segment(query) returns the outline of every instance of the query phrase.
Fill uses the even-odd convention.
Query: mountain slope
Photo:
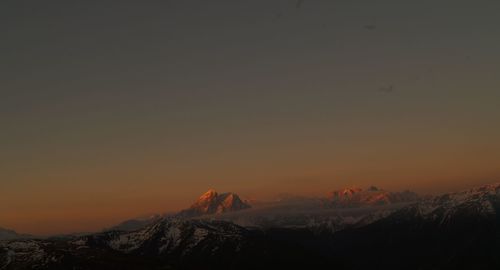
[[[264,228],[245,228],[230,222],[187,218],[163,218],[144,228],[131,232],[111,231],[70,239],[0,241],[0,269],[219,269],[256,269],[260,268],[283,269],[425,269],[500,269],[500,184],[480,187],[461,192],[447,194],[409,205],[362,225],[347,227],[337,231],[282,227]]]
[[[333,235],[331,239],[329,252],[344,262],[352,269],[363,269],[369,267],[392,269],[500,269],[500,263],[500,202],[500,184],[480,187],[461,192],[442,195],[428,201],[418,203],[404,208],[386,217],[364,227],[345,230]],[[356,260],[361,255],[365,260]]]
[[[162,220],[143,229],[133,232],[111,231],[82,237],[68,241],[42,240],[18,240],[0,244],[0,269],[160,269],[257,269],[265,266],[279,269],[297,266],[304,268],[310,266],[321,268],[325,259],[292,243],[284,244],[273,240],[261,231],[247,229],[228,222],[216,221],[188,220],[182,220],[170,218]]]
[[[162,217],[166,217],[168,215],[152,215],[145,217],[137,218],[126,220],[108,229],[105,229],[105,231],[133,231],[138,230],[154,223],[161,219]]]

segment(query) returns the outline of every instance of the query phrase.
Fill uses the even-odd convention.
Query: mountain
[[[19,234],[13,230],[6,229],[2,228],[0,228],[0,240],[9,240],[27,238],[31,237],[31,236],[23,234]]]
[[[120,223],[108,229],[105,229],[105,231],[134,231],[143,228],[148,225],[152,224],[157,221],[164,217],[169,216],[167,215],[163,215],[156,214],[148,216],[135,218],[127,220]]]
[[[241,226],[262,228],[260,229],[272,228],[309,229],[315,231],[326,231],[333,232],[352,227],[358,227],[363,226],[385,217],[407,205],[420,199],[414,192],[389,192],[372,187],[365,191],[359,188],[351,188],[333,192],[326,198],[293,196],[289,194],[282,194],[278,200],[256,203],[253,208],[245,211],[228,212],[220,214],[215,217],[209,216],[202,218],[230,221]],[[201,197],[210,197],[210,193]]]
[[[356,187],[330,192],[325,201],[326,206],[343,208],[350,207],[357,207],[375,205],[385,205],[401,203],[415,202],[420,199],[418,195],[410,191],[396,192],[391,192],[380,189],[373,186],[365,190]]]
[[[500,183],[496,184],[482,186],[459,192],[445,194],[415,205],[412,209],[418,217],[428,220],[437,220],[442,225],[452,222],[454,218],[465,215],[473,215],[477,217],[483,217],[496,215],[500,201]]]
[[[349,269],[364,269],[368,268],[385,269],[500,269],[500,202],[500,184],[493,184],[475,188],[460,192],[446,194],[405,207],[384,218],[362,227],[343,230],[331,236],[328,251],[347,265]],[[363,260],[356,259],[363,256]]]
[[[325,231],[335,232],[349,227],[366,225],[391,213],[406,206],[402,204],[366,206],[344,208],[324,207],[322,199],[314,198],[301,198],[303,199],[282,200],[254,206],[250,209],[243,211],[239,211],[223,213],[215,216],[208,215],[199,218],[210,220],[214,219],[228,221],[246,227],[253,227],[263,229],[272,228],[309,229],[313,231]]]
[[[133,232],[110,231],[63,241],[47,240],[21,240],[13,241],[0,245],[0,269],[220,269],[254,269],[264,266],[273,266],[278,268],[298,266],[303,268],[310,266],[320,268],[324,260],[319,256],[293,244],[286,245],[267,236],[264,232],[241,227],[231,223],[221,221],[185,220],[173,218],[166,218],[140,230]]]
[[[126,220],[112,227],[104,230],[109,231],[115,230],[118,231],[132,231],[141,229],[158,221],[163,218],[176,217],[180,219],[187,218],[191,218],[206,215],[227,213],[247,209],[251,207],[248,203],[242,201],[238,195],[233,193],[224,193],[219,195],[215,190],[211,189],[201,195],[190,208],[181,211],[177,213],[172,213],[158,214]]]
[[[268,227],[244,227],[231,222],[202,217],[197,219],[177,217],[162,218],[143,228],[131,232],[110,231],[67,239],[55,239],[35,240],[25,239],[0,242],[0,269],[190,269],[254,269],[258,268],[287,269],[408,269],[412,270],[451,269],[500,269],[500,183],[442,195],[408,204],[379,215],[363,215],[367,221],[333,230],[317,230],[310,227],[289,227],[289,221]],[[220,196],[211,191],[193,205],[211,209],[212,202]],[[323,214],[330,213],[332,220],[336,218],[335,213],[346,211],[365,211],[366,206],[359,209],[344,209],[332,208]],[[227,212],[216,217],[239,214],[237,212]],[[284,218],[277,212],[273,212],[279,220]],[[241,213],[251,213],[253,209]],[[362,192],[358,190],[350,194]]]
[[[362,226],[375,221],[402,207],[406,204],[418,200],[418,195],[409,191],[403,192],[388,192],[371,186],[366,192],[356,187],[330,193],[329,197],[325,198],[303,197],[284,194],[277,201],[256,203],[256,206],[251,208],[247,201],[243,202],[237,194],[231,193],[218,194],[215,190],[211,189],[204,193],[194,202],[190,208],[183,210],[176,214],[166,215],[155,215],[151,217],[131,219],[114,226],[110,230],[133,231],[144,227],[163,217],[172,216],[179,218],[190,218],[203,216],[207,219],[215,219],[228,221],[243,226],[250,226],[264,228],[274,227],[295,228],[310,228],[316,230],[338,231],[351,226]],[[248,209],[243,212],[239,210]]]
[[[238,195],[233,193],[228,193],[218,194],[215,190],[211,189],[199,197],[197,201],[189,208],[180,212],[178,216],[185,217],[192,217],[210,214],[219,214],[229,212],[237,211],[250,208],[250,205],[242,201]]]

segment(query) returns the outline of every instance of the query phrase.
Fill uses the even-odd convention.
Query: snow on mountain
[[[158,221],[163,218],[173,217],[182,218],[191,218],[203,215],[219,214],[237,211],[250,208],[251,207],[247,202],[243,202],[237,194],[229,193],[218,194],[215,190],[211,189],[202,195],[194,202],[190,208],[181,211],[177,213],[156,214],[144,217],[135,218],[124,221],[117,225],[105,230],[106,231],[110,231],[114,230],[119,231],[133,231],[141,229]]]
[[[231,223],[219,221],[185,220],[170,218],[164,218],[142,229],[133,232],[111,231],[84,236],[69,240],[60,239],[46,240],[21,240],[7,241],[0,243],[0,269],[6,268],[11,264],[15,265],[14,269],[34,268],[39,269],[51,269],[56,266],[62,270],[61,265],[68,263],[76,263],[69,260],[77,257],[81,260],[93,260],[97,257],[106,260],[109,256],[118,258],[130,256],[157,256],[168,258],[172,255],[177,261],[187,256],[193,258],[200,255],[204,258],[212,256],[223,256],[227,254],[238,252],[244,243],[244,238],[248,235],[248,231],[244,228]]]
[[[272,262],[280,258],[287,262],[291,259],[317,254],[335,255],[332,262],[340,258],[349,264],[364,263],[364,260],[355,260],[360,256],[366,256],[383,264],[399,258],[406,258],[398,261],[398,270],[415,254],[423,254],[421,258],[429,258],[430,264],[421,263],[417,269],[440,269],[436,263],[453,261],[458,265],[473,251],[475,256],[486,258],[488,267],[500,248],[494,236],[498,234],[498,222],[497,213],[500,208],[500,183],[471,189],[466,191],[447,194],[401,206],[397,204],[373,205],[354,208],[321,208],[316,202],[306,206],[302,203],[265,209],[250,209],[246,211],[225,212],[215,215],[230,195],[219,195],[213,191],[205,193],[193,206],[215,214],[202,216],[198,219],[178,217],[162,218],[138,230],[128,232],[122,231],[110,231],[68,239],[22,240],[0,241],[0,269],[109,269],[113,265],[121,269],[178,269],[180,265],[187,269],[218,269],[235,264],[253,269],[264,262]],[[238,220],[239,217],[253,217],[270,223],[261,227],[243,227],[231,222],[213,219]],[[362,190],[350,189],[341,196],[356,197]],[[324,259],[305,259],[306,264]],[[371,187],[369,194],[382,192]],[[248,265],[254,261],[257,265]],[[470,265],[475,262],[471,258]]]
[[[445,224],[457,217],[466,215],[468,216],[473,215],[477,217],[484,217],[496,215],[500,204],[500,183],[498,183],[474,188],[460,192],[450,193],[434,197],[404,209],[404,211],[410,212],[421,218],[427,219],[438,220],[441,224]]]
[[[350,207],[357,207],[373,205],[384,205],[413,202],[419,200],[419,196],[411,191],[395,192],[391,192],[380,189],[373,186],[365,190],[356,187],[330,192],[325,201],[326,206],[343,208]]]
[[[215,215],[206,215],[200,218],[208,220],[222,220],[231,222],[244,227],[259,228],[265,230],[269,228],[310,229],[317,232],[322,231],[335,232],[346,228],[365,225],[384,217],[395,211],[399,210],[408,204],[373,205],[341,208],[339,207],[325,207],[324,203],[324,199],[316,198],[302,198],[298,200],[281,200],[257,205],[244,211],[229,212]]]
[[[497,257],[500,252],[500,244],[499,240],[500,224],[499,214],[500,208],[500,184],[494,184],[470,189],[465,191],[446,194],[427,199],[405,207],[387,216],[367,225],[337,232],[332,235],[330,254],[341,254],[348,269],[366,269],[370,268],[385,269],[500,269],[500,262]]]
[[[202,216],[209,220],[223,220],[233,222],[241,226],[259,227],[264,228],[270,227],[303,228],[327,228],[331,231],[337,231],[354,224],[367,224],[387,215],[392,212],[399,209],[409,203],[417,200],[418,196],[411,192],[388,192],[375,187],[371,187],[365,191],[359,188],[351,188],[340,191],[332,192],[328,198],[318,198],[300,197],[288,195],[277,201],[257,204],[252,209],[248,203],[241,200],[238,195],[231,193],[218,194],[215,190],[211,189],[204,193],[193,203],[191,207],[169,216],[180,218],[190,218]],[[156,215],[151,218],[131,219],[111,228],[110,230],[134,231],[145,227],[168,215]],[[242,212],[239,210],[247,210]]]
[[[250,208],[250,205],[242,201],[238,195],[233,193],[228,193],[218,194],[215,190],[211,189],[199,197],[197,201],[188,209],[184,210],[179,213],[179,216],[189,217],[193,216],[197,216],[209,214],[219,214],[228,212],[237,211]]]
[[[104,245],[114,250],[126,253],[144,253],[163,254],[175,252],[188,253],[204,242],[216,241],[220,242],[231,241],[236,243],[240,240],[242,235],[246,230],[241,227],[231,223],[220,221],[186,220],[174,218],[165,218],[151,225],[139,230],[131,232],[124,232],[114,231],[88,236],[83,238],[83,244],[91,246],[100,245]]]
[[[14,240],[4,243],[0,243],[0,269],[5,269],[12,263],[16,263],[22,265],[30,265],[34,268],[41,265],[47,264],[51,260],[55,259],[51,256],[47,256],[47,254],[43,247],[42,241],[34,240]]]

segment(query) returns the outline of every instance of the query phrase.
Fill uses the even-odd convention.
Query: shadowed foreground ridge
[[[387,215],[362,226],[348,226],[340,231],[312,230],[308,228],[278,227],[269,228],[243,227],[227,221],[185,218],[178,216],[162,218],[143,228],[133,231],[110,231],[79,237],[45,240],[25,239],[0,242],[0,269],[237,269],[252,269],[268,267],[282,268],[344,269],[500,269],[500,215],[500,184],[494,184],[456,193],[446,194],[407,205]],[[215,193],[206,193],[207,197],[217,197]]]

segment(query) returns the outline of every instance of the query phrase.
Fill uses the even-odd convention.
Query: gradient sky
[[[287,1],[265,0],[239,1],[196,1],[182,0],[144,1],[5,1],[0,3],[0,125],[0,226],[27,233],[44,234],[98,230],[127,218],[148,213],[171,211],[187,206],[201,193],[210,188],[241,193],[242,197],[264,199],[283,193],[319,195],[344,186],[376,185],[390,190],[405,189],[431,193],[453,190],[500,180],[500,1]]]

